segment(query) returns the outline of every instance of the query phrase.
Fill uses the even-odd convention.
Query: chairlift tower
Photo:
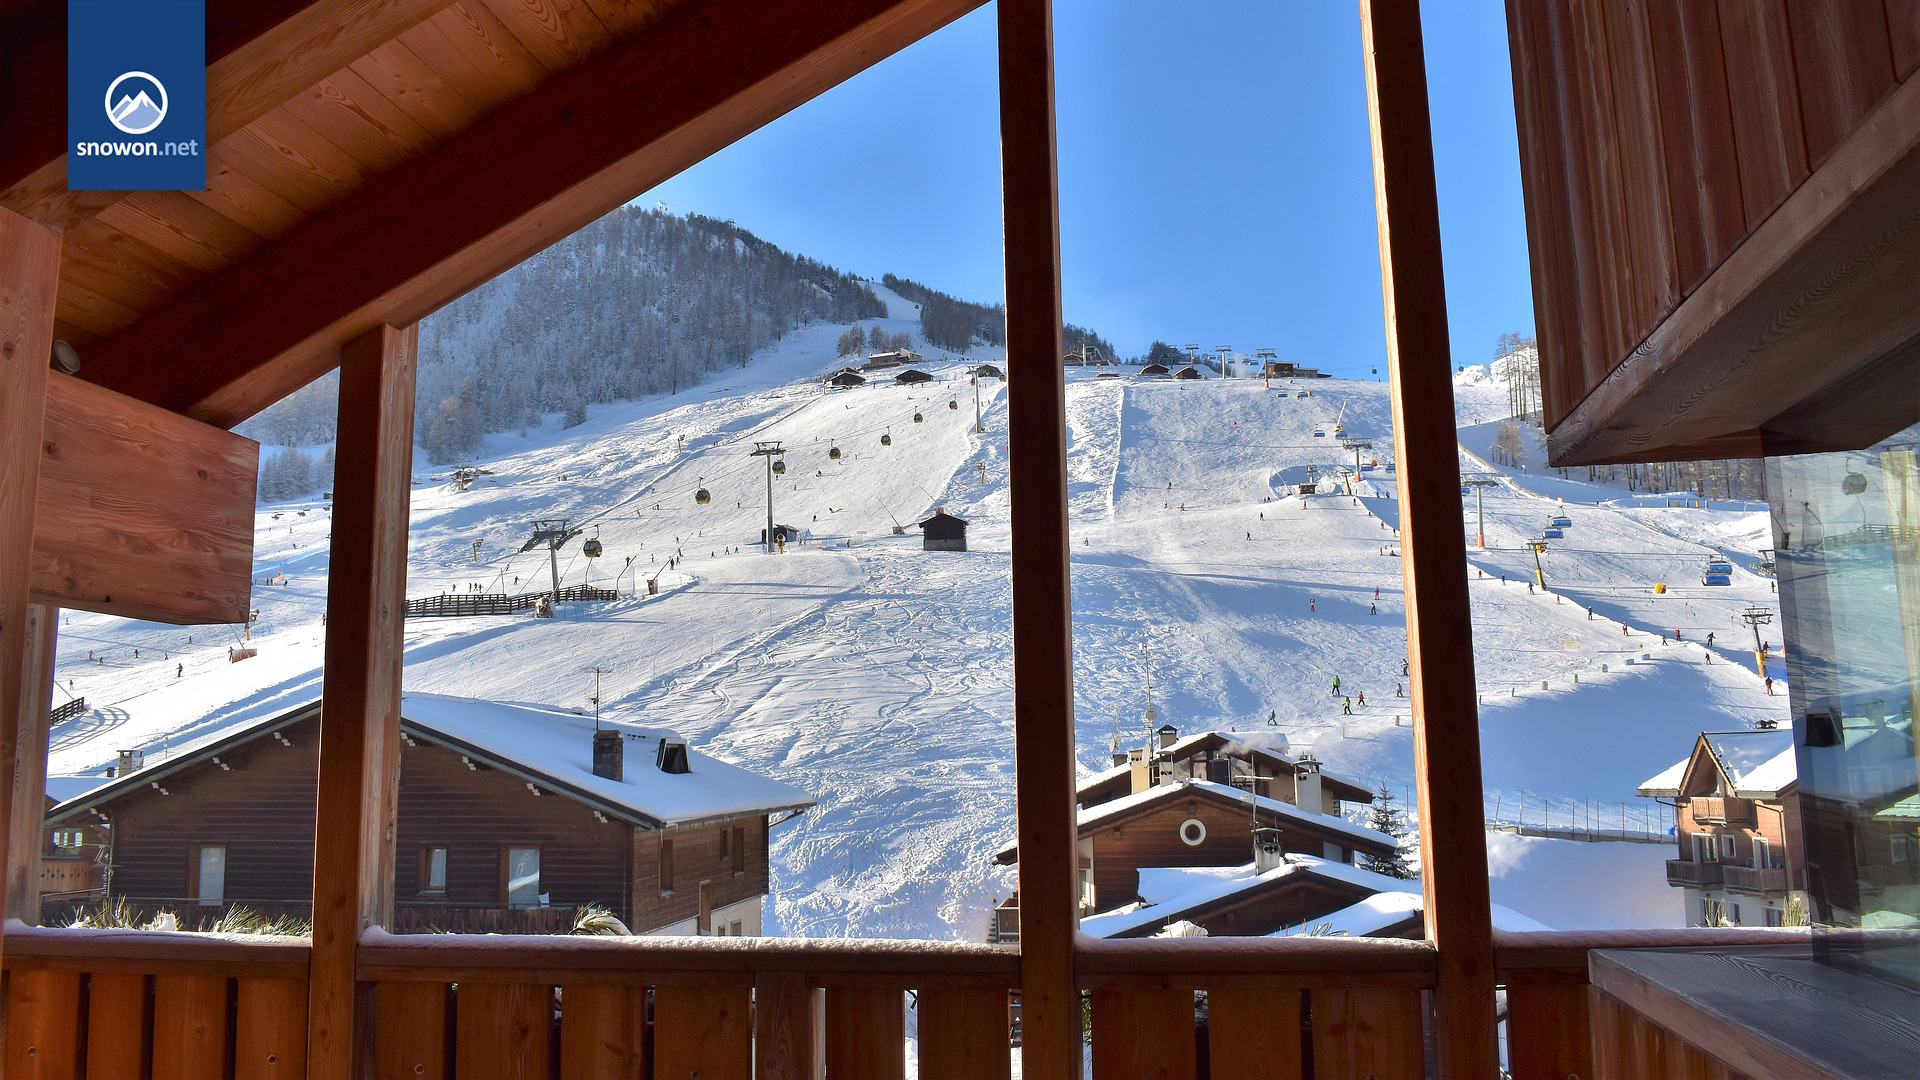
[[[1775,613],[1770,609],[1756,605],[1748,607],[1739,616],[1753,628],[1755,647],[1754,651],[1757,673],[1766,678],[1764,657],[1765,651],[1760,634],[1760,627],[1771,623]]]
[[[774,533],[774,521],[772,508],[773,462],[784,455],[784,449],[779,441],[755,441],[755,449],[749,455],[765,458],[767,471],[766,484],[766,526],[763,538],[767,554],[771,554],[775,552]]]
[[[553,594],[553,603],[558,604],[560,596],[560,587],[557,566],[557,551],[575,536],[585,530],[573,526],[569,518],[555,519],[538,519],[532,522],[532,534],[520,550],[522,554],[544,544],[549,550]]]
[[[1372,450],[1373,444],[1369,439],[1342,436],[1341,441],[1343,448],[1354,452],[1354,469],[1353,474],[1355,481],[1361,477],[1361,450]]]
[[[1500,481],[1496,477],[1486,476],[1477,476],[1462,479],[1463,486],[1473,487],[1476,501],[1476,513],[1478,521],[1477,532],[1478,545],[1481,549],[1485,548],[1483,493],[1484,488],[1497,485]]]
[[[1533,553],[1536,566],[1536,579],[1541,589],[1545,590],[1544,573],[1540,556],[1548,547],[1547,540],[1543,537],[1529,539],[1528,544]]]

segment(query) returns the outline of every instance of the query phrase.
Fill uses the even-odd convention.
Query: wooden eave
[[[380,324],[407,326],[674,174],[975,8],[982,0],[601,0],[554,6],[511,0],[270,0],[210,0],[206,192],[65,192],[64,86],[35,74],[57,69],[65,48],[65,5],[36,0],[0,16],[0,87],[9,138],[0,139],[0,206],[64,232],[55,327],[83,355],[82,379],[220,426],[232,426],[337,365],[341,346]]]
[[[1157,796],[1097,822],[1079,824],[1077,834],[1079,839],[1124,826],[1140,817],[1163,810],[1169,802],[1184,800],[1200,800],[1240,810],[1246,809],[1246,802],[1239,798],[1231,798],[1216,791],[1190,785],[1174,784],[1160,786]],[[1355,851],[1384,857],[1393,853],[1390,847],[1323,826],[1312,820],[1315,815],[1303,810],[1301,818],[1282,814],[1260,806],[1258,812],[1263,824],[1271,824],[1289,831],[1297,830]],[[1017,844],[1001,850],[994,856],[998,863],[1008,866],[1019,861]],[[1097,804],[1092,809],[1097,811],[1106,804]]]

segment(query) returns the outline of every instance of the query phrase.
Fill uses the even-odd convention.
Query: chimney
[[[1279,868],[1284,861],[1280,830],[1270,827],[1261,827],[1253,830],[1254,840],[1254,866],[1256,874],[1263,874]]]
[[[1179,730],[1173,725],[1168,723],[1157,729],[1160,749],[1166,749],[1179,740]]]
[[[1296,779],[1295,805],[1300,809],[1317,815],[1327,812],[1322,789],[1321,764],[1310,753],[1304,755],[1295,763]]]
[[[663,739],[659,742],[656,757],[656,764],[662,772],[672,774],[684,774],[690,771],[689,759],[687,743],[683,741]]]
[[[623,781],[624,738],[620,732],[607,729],[596,730],[593,737],[593,759],[592,770],[594,775],[618,782]]]
[[[1145,750],[1141,748],[1133,748],[1128,751],[1127,760],[1130,770],[1130,794],[1137,794],[1151,786]]]

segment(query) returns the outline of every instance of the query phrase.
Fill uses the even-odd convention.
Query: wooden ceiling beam
[[[681,170],[980,5],[977,0],[695,0],[588,64],[563,74],[214,278],[201,282],[162,310],[87,351],[85,376],[116,390],[222,426],[235,424],[336,366],[340,345],[379,324],[409,325]]]
[[[207,18],[207,145],[211,147],[319,81],[446,7],[451,0],[209,0]],[[62,232],[88,220],[128,193],[113,191],[67,191],[66,80],[47,76],[66,70],[67,4],[37,0],[19,7],[0,28],[0,101],[10,102],[0,143],[0,205]]]

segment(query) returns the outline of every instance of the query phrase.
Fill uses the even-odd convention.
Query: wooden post
[[[1417,0],[1361,0],[1362,21],[1395,443],[1401,490],[1402,546],[1426,932],[1439,954],[1436,1044],[1441,1077],[1490,1076],[1497,1071],[1494,982],[1475,680],[1470,636],[1459,633],[1470,624],[1447,319],[1419,5]]]
[[[27,608],[27,646],[22,683],[24,693],[15,727],[14,759],[6,868],[6,915],[34,926],[39,922],[40,871],[46,812],[46,782],[52,689],[59,608],[34,603]]]
[[[998,13],[1007,305],[1009,456],[1015,464],[1011,485],[1013,646],[1019,864],[1023,1066],[1027,1075],[1078,1078],[1082,1061],[1080,1000],[1074,971],[1074,941],[1078,919],[1075,799],[1075,739],[1066,483],[1066,436],[1050,0],[1001,0]]]
[[[364,1073],[356,1044],[355,946],[362,929],[391,922],[406,562],[417,330],[381,326],[347,344],[342,350],[336,471],[319,750],[308,1056],[311,1077],[344,1080]]]
[[[30,625],[30,580],[44,409],[61,243],[60,234],[0,208],[0,763],[13,764],[18,736],[36,710],[44,727],[48,699],[43,689],[37,643],[51,629]],[[0,843],[11,835],[17,794],[14,768],[0,767]],[[24,916],[26,912],[8,911],[0,914]]]

